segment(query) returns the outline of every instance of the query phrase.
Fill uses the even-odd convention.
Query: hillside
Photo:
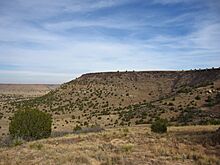
[[[177,71],[168,71],[116,72],[93,73],[85,74],[78,78],[62,85],[55,90],[41,97],[24,102],[16,102],[13,106],[19,108],[23,108],[27,107],[32,108],[34,107],[53,114],[54,122],[53,127],[54,131],[71,131],[73,127],[77,124],[84,126],[98,124],[103,126],[114,127],[120,125],[150,124],[154,120],[159,117],[168,119],[173,125],[201,124],[218,123],[220,116],[220,69],[207,69],[205,70]]]

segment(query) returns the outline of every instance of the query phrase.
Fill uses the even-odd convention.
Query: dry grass
[[[213,126],[206,126],[174,127],[170,128],[167,134],[160,135],[151,133],[149,127],[143,127],[117,128],[111,129],[98,133],[92,133],[75,135],[73,134],[62,137],[45,139],[27,143],[25,143],[19,146],[8,148],[4,148],[0,149],[0,164],[20,164],[24,165],[37,164],[80,164],[103,165],[111,165],[120,164],[124,165],[149,164],[198,164],[205,165],[212,164],[216,165],[220,164],[220,159],[217,154],[219,151],[219,146],[204,146],[198,143],[194,143],[183,139],[185,138],[180,135],[184,133],[186,137],[195,132],[204,132],[207,136],[217,127]],[[217,152],[208,152],[212,150]]]

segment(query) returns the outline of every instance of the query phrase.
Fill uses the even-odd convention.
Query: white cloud
[[[164,15],[158,11],[152,11],[150,10],[146,13],[138,13],[120,12],[109,15],[86,17],[94,11],[129,3],[132,1],[126,0],[117,1],[115,0],[104,1],[92,0],[79,1],[63,0],[65,1],[53,0],[28,1],[22,0],[16,0],[14,4],[12,2],[1,11],[0,20],[0,65],[12,65],[15,67],[10,70],[4,70],[0,68],[0,82],[17,82],[34,82],[38,81],[53,82],[58,82],[67,81],[82,73],[98,71],[125,70],[174,69],[207,66],[214,66],[218,64],[220,49],[220,25],[212,12],[205,16],[200,12],[195,11],[183,13],[174,16]],[[186,25],[190,27],[190,31],[184,34],[170,34],[173,29],[170,29],[169,34],[163,31],[170,28],[175,25],[175,30],[184,29]],[[188,0],[162,0],[157,2],[163,4],[189,2]],[[78,34],[73,28],[86,29],[84,34],[82,33]],[[66,19],[65,14],[71,14],[76,17]],[[120,35],[127,30],[129,35]],[[92,26],[94,31],[89,31]],[[114,30],[105,32],[106,29]],[[116,35],[111,35],[112,31]],[[193,18],[194,21],[188,22]],[[72,32],[68,32],[68,30],[73,30]],[[98,31],[101,27],[102,31]],[[60,19],[53,19],[58,17]]]
[[[52,16],[56,16],[60,14],[61,13],[76,13],[80,12],[85,13],[101,9],[106,8],[117,6],[131,2],[131,0],[85,0],[81,1],[75,0],[39,0],[35,1],[31,0],[13,0],[6,3],[3,3],[2,11],[3,15],[6,15],[12,17],[12,16],[18,19],[25,20],[36,19],[49,18]]]
[[[220,23],[215,23],[217,24],[209,24],[204,27],[202,27],[197,31],[191,34],[190,39],[193,43],[194,42],[197,47],[200,47],[206,49],[215,50],[219,50],[220,52],[220,46],[219,48],[220,42]]]
[[[183,3],[190,3],[194,1],[194,2],[198,0],[154,0],[154,3],[166,4],[170,4]]]
[[[67,21],[52,23],[46,23],[44,26],[46,29],[54,31],[55,30],[66,30],[74,28],[83,28],[100,27],[105,28],[122,29],[126,29],[130,30],[134,29],[138,30],[140,27],[145,25],[144,23],[136,21],[130,22],[128,22],[123,20],[117,19],[118,20],[108,19],[102,19],[100,20],[91,20],[79,21],[75,20]]]

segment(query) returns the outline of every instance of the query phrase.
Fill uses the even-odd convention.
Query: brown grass
[[[24,165],[37,164],[80,164],[103,165],[107,165],[120,164],[124,165],[149,164],[198,164],[205,165],[212,164],[216,165],[220,164],[220,158],[216,155],[219,151],[219,146],[214,146],[204,145],[191,141],[183,136],[181,135],[189,136],[195,132],[198,134],[197,138],[200,138],[199,133],[203,133],[206,137],[213,132],[212,131],[216,129],[216,126],[200,126],[178,127],[173,127],[169,128],[168,133],[160,135],[152,133],[148,127],[144,126],[143,127],[117,128],[111,129],[98,133],[92,133],[75,135],[73,134],[62,137],[45,139],[22,144],[19,146],[8,148],[0,148],[0,164],[20,164]],[[207,152],[212,150],[217,152]]]

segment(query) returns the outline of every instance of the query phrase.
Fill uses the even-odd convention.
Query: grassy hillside
[[[219,123],[220,114],[219,110],[220,102],[220,69],[209,69],[205,70],[181,71],[169,71],[117,72],[95,73],[85,74],[74,80],[62,85],[55,90],[41,97],[24,102],[17,102],[13,105],[19,108],[36,108],[53,114],[54,121],[53,128],[54,131],[71,131],[76,124],[84,126],[98,124],[102,126],[114,127],[121,125],[129,125],[146,124],[150,123],[159,117],[168,119],[170,123],[176,125],[199,124],[208,124]]]

